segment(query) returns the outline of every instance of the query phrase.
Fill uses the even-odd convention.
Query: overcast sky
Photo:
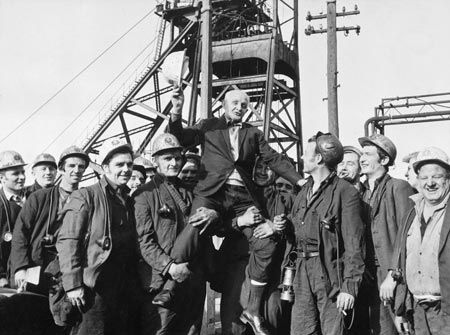
[[[338,25],[361,25],[361,35],[339,36],[338,47],[340,134],[343,143],[357,145],[357,137],[363,136],[363,123],[374,114],[374,107],[385,97],[445,92],[450,91],[450,46],[448,39],[450,28],[450,2],[445,0],[424,1],[420,0],[358,0],[361,15],[338,19]],[[0,94],[1,138],[18,125],[22,120],[51,96],[102,51],[155,6],[156,2],[151,0],[77,0],[0,0]],[[14,149],[22,153],[29,162],[50,143],[76,116],[155,36],[157,19],[153,13],[26,124],[0,145],[0,150]],[[326,35],[305,36],[303,31],[307,24],[305,17],[309,9],[313,15],[326,10],[326,0],[302,0],[300,4],[300,59],[303,130],[305,140],[319,129],[327,130],[326,83]],[[450,152],[450,122],[417,125],[386,127],[386,133],[397,145],[400,158],[409,152],[430,145],[438,146]],[[64,147],[76,142],[85,127],[96,123],[95,112],[105,104],[117,87],[113,87],[89,110],[48,150],[57,156]],[[345,6],[350,11],[356,2],[338,0],[338,8]]]

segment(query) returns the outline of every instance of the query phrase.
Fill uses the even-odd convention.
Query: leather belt
[[[318,251],[314,252],[305,252],[299,251],[297,254],[298,257],[308,259],[308,258],[317,257],[319,256],[319,252]]]

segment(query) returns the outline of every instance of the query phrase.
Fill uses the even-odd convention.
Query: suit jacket
[[[360,202],[357,189],[346,181],[338,177],[333,172],[316,193],[315,197],[308,202],[307,195],[313,183],[312,178],[304,185],[295,200],[290,217],[295,228],[298,247],[302,247],[302,243],[299,239],[300,229],[308,229],[306,240],[313,240],[317,241],[322,263],[328,276],[328,293],[331,299],[340,292],[349,293],[356,298],[364,270],[363,252],[364,226],[360,214]],[[322,223],[326,221],[331,224],[328,229]]]
[[[366,224],[372,237],[374,251],[379,263],[382,273],[387,274],[389,269],[391,268],[397,234],[408,212],[413,206],[413,202],[409,198],[414,192],[412,188],[406,181],[394,178],[388,174],[384,174],[386,175],[381,179],[370,200],[369,204],[363,206],[368,206],[365,210],[368,221]],[[385,278],[378,278],[379,285]],[[371,254],[371,250],[368,250],[367,254]]]
[[[11,249],[11,241],[8,242],[4,240],[4,234],[8,232],[13,233],[14,225],[17,217],[21,209],[21,207],[14,202],[7,199],[3,189],[0,189],[0,195],[1,199],[0,204],[0,278],[5,278],[9,280],[10,276],[10,264],[9,260]]]
[[[139,270],[142,282],[146,288],[151,287],[159,289],[164,282],[163,276],[167,271],[169,265],[174,261],[170,256],[171,250],[178,235],[187,224],[180,209],[166,187],[167,180],[162,176],[157,173],[152,180],[141,187],[133,194],[134,208],[136,227],[141,254],[143,261],[140,263]],[[178,186],[178,191],[187,204],[191,204],[192,196],[190,192]],[[172,212],[169,217],[161,217],[158,211],[162,204],[167,204],[170,208]]]
[[[256,158],[258,155],[277,173],[294,184],[301,178],[289,161],[270,147],[260,130],[244,122],[239,132],[239,156],[236,162],[231,151],[230,137],[226,118],[223,116],[219,118],[211,118],[202,120],[194,126],[183,129],[181,119],[169,122],[168,131],[177,137],[184,147],[202,145],[202,162],[205,172],[202,178],[194,189],[194,194],[203,197],[213,196],[223,186],[234,169],[238,171],[246,187],[261,209],[265,206],[261,201],[261,194],[252,180],[252,173]]]
[[[397,286],[395,298],[395,310],[397,315],[403,315],[409,310],[413,309],[412,299],[412,295],[409,293],[405,276],[406,271],[406,246],[407,234],[416,216],[416,211],[413,207],[408,213],[402,226],[401,235],[396,243],[395,258],[394,263],[397,269],[401,270],[403,274],[403,281]],[[441,309],[445,315],[450,315],[450,243],[449,239],[450,231],[450,197],[447,203],[446,212],[444,216],[444,221],[441,230],[440,235],[438,256],[439,276],[439,281],[442,299],[441,302]]]

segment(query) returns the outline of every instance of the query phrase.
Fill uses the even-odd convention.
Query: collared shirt
[[[409,290],[417,300],[428,299],[441,296],[440,294],[438,255],[441,229],[443,224],[446,207],[449,195],[439,204],[428,209],[430,216],[427,218],[423,218],[425,206],[427,205],[422,194],[416,194],[410,197],[415,203],[415,207],[416,215],[407,233],[406,248],[406,277]],[[423,237],[421,235],[421,226],[422,220],[427,223]]]
[[[237,161],[239,156],[239,130],[240,130],[242,126],[241,122],[236,124],[230,124],[228,129],[229,131],[230,140],[231,148],[231,153],[234,159],[234,161]],[[228,178],[226,182],[228,184],[242,186],[244,186],[244,183],[237,169],[234,169],[233,171]]]
[[[9,191],[8,189],[4,188],[3,189],[3,190],[8,201],[13,201],[18,205],[21,207],[23,206],[24,202],[25,201],[24,196],[19,196],[14,194],[10,192]]]
[[[313,193],[313,182],[312,178],[305,184],[301,194],[297,195],[301,198],[298,211],[292,219],[294,224],[297,244],[298,249],[305,252],[316,251],[318,250],[319,243],[318,239],[319,235],[319,230],[318,213],[313,209],[311,213],[308,215],[310,208],[314,201],[320,201],[320,198],[324,196],[324,194],[327,190],[327,188],[337,175],[334,171],[321,182],[319,187],[316,192]]]

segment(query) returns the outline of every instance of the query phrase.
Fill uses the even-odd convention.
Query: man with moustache
[[[74,332],[79,335],[136,334],[136,286],[137,242],[131,200],[128,196],[129,190],[126,185],[131,176],[133,163],[133,152],[131,146],[117,137],[105,142],[100,149],[99,160],[105,173],[98,183],[73,192],[69,197],[63,211],[63,222],[56,242],[63,286],[68,298],[83,314],[80,322],[75,328]]]
[[[61,222],[59,216],[67,199],[73,191],[77,190],[85,171],[89,164],[89,156],[81,149],[75,146],[71,146],[63,151],[57,164],[62,177],[60,183],[55,186],[38,190],[30,194],[17,219],[14,229],[11,254],[11,265],[15,280],[17,286],[30,291],[47,295],[50,283],[44,272],[49,263],[55,259],[56,255],[55,243]],[[40,282],[37,286],[26,283],[26,270],[36,266],[41,266]]]
[[[412,316],[414,320],[414,330],[416,335],[450,334],[450,272],[448,266],[450,259],[449,245],[450,221],[450,215],[448,209],[450,202],[450,162],[446,153],[437,147],[429,147],[419,152],[413,165],[414,171],[417,175],[417,184],[419,193],[411,196],[415,204],[414,208],[408,214],[402,232],[400,241],[396,246],[398,250],[398,264],[397,273],[401,274],[400,283],[396,292],[396,326],[400,333],[410,330],[407,316]]]
[[[182,129],[181,114],[183,102],[182,89],[176,88],[172,98],[173,107],[168,128],[170,133],[174,134],[184,147],[202,146],[202,162],[206,176],[199,181],[194,190],[194,200],[189,223],[176,241],[171,256],[179,263],[191,261],[198,250],[198,245],[200,232],[205,230],[211,222],[211,217],[197,211],[201,206],[218,211],[223,216],[231,219],[240,216],[249,208],[256,205],[259,212],[255,214],[261,219],[269,217],[264,207],[262,190],[258,190],[251,178],[253,168],[258,154],[271,169],[293,183],[297,183],[301,178],[287,159],[273,150],[265,140],[262,132],[257,128],[242,122],[250,101],[247,94],[240,90],[232,90],[226,93],[223,103],[224,115],[219,118],[211,118],[202,120],[193,127]],[[252,327],[255,334],[268,334],[260,309],[261,303],[268,277],[267,271],[276,247],[276,241],[271,238],[258,239],[253,236],[253,226],[235,226],[234,228],[241,231],[249,241],[251,250],[249,264],[249,272],[251,280],[248,308],[242,312],[241,319]],[[170,301],[170,290],[164,290],[156,302],[163,305]]]
[[[187,334],[189,330],[198,332],[201,326],[205,292],[205,281],[194,267],[191,272],[186,263],[177,264],[170,256],[170,252],[177,236],[183,229],[187,223],[187,218],[192,202],[192,194],[177,177],[183,165],[184,159],[182,153],[183,148],[175,136],[166,133],[160,135],[153,140],[152,153],[157,172],[151,181],[138,190],[133,197],[137,231],[142,258],[140,276],[146,292],[143,312],[142,334],[165,334],[182,333]],[[171,305],[166,308],[153,305],[152,301],[155,295],[162,287],[165,276],[169,276],[180,283]]]
[[[396,283],[392,277],[391,267],[394,251],[394,245],[402,225],[408,212],[412,208],[412,203],[409,197],[414,193],[410,185],[405,181],[391,177],[388,172],[390,166],[394,164],[397,152],[394,143],[386,136],[379,134],[373,134],[372,136],[359,138],[359,142],[362,148],[362,154],[360,159],[361,171],[366,177],[362,198],[363,204],[363,219],[366,226],[366,255],[365,260],[366,268],[361,289],[359,308],[365,311],[364,324],[368,325],[369,331],[373,334],[396,334],[392,305]]]
[[[26,187],[24,192],[26,200],[34,191],[44,188],[49,188],[53,186],[57,175],[57,166],[56,159],[50,154],[46,153],[42,153],[37,156],[34,161],[32,167],[32,174],[36,180],[33,184]]]
[[[22,207],[24,201],[24,197],[23,193],[25,181],[25,173],[24,166],[26,165],[20,154],[15,151],[4,151],[0,153],[0,181],[2,188],[0,191],[0,287],[7,287],[10,283],[10,274],[9,259],[11,248],[11,242],[15,221]]]

